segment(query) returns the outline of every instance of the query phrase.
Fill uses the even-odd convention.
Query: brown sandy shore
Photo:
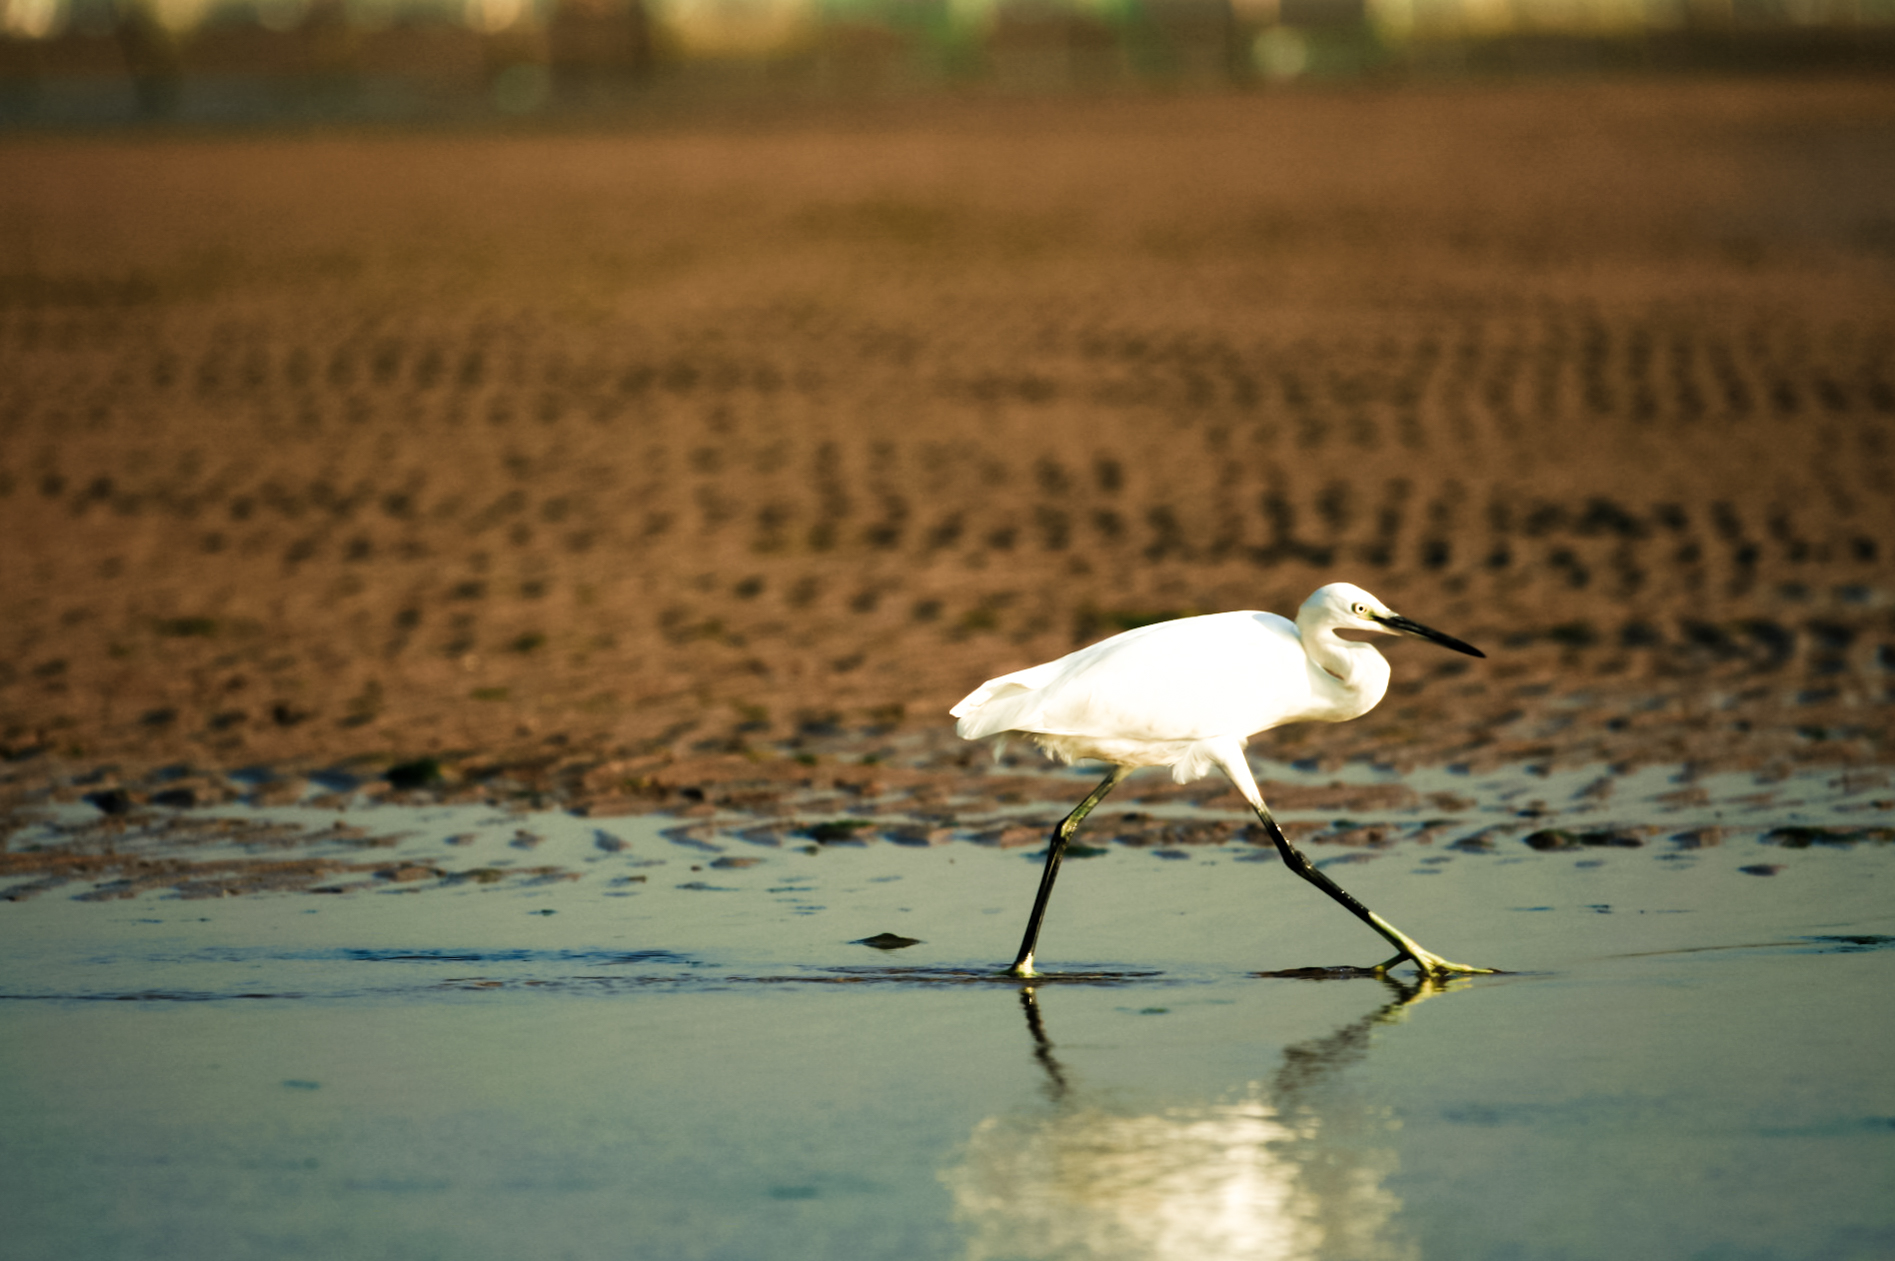
[[[1289,611],[1319,582],[1344,577],[1489,651],[1482,663],[1403,644],[1389,700],[1354,725],[1275,732],[1258,745],[1272,757],[1415,763],[1887,764],[1895,645],[1890,431],[1895,411],[1895,95],[1883,81],[1644,81],[1186,97],[914,104],[729,125],[604,132],[8,139],[0,150],[0,789],[13,804],[120,788],[133,803],[186,782],[200,801],[237,793],[228,770],[414,764],[427,791],[516,793],[591,809],[688,808],[712,787],[773,780],[844,792],[854,779],[966,775],[943,711],[978,681],[1158,616],[1250,606]]]

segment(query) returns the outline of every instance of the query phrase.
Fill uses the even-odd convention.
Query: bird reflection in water
[[[1382,1006],[1328,1036],[1288,1047],[1278,1071],[1229,1100],[1132,1115],[1086,1099],[1049,1039],[1033,985],[1021,987],[1020,999],[1053,1110],[989,1117],[976,1126],[959,1165],[943,1172],[968,1235],[969,1261],[993,1258],[1070,1258],[1175,1261],[1411,1261],[1419,1252],[1396,1228],[1400,1200],[1382,1185],[1397,1165],[1386,1112],[1334,1090],[1334,1078],[1367,1054],[1374,1029],[1401,1019],[1410,1005],[1468,983],[1427,977],[1407,984],[1384,976],[1391,997]]]

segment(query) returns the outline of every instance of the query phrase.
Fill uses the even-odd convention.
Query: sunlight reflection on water
[[[968,1261],[1007,1257],[1092,1257],[1126,1261],[1199,1261],[1206,1258],[1268,1257],[1288,1261],[1349,1257],[1361,1261],[1410,1261],[1418,1252],[1396,1222],[1402,1203],[1384,1184],[1400,1163],[1386,1132],[1398,1127],[1387,1109],[1333,1088],[1342,1069],[1365,1054],[1373,1027],[1399,1019],[1403,1007],[1448,988],[1431,982],[1410,986],[1388,985],[1399,993],[1392,1003],[1322,1039],[1284,1049],[1284,1067],[1270,1079],[1248,1083],[1237,1098],[1131,1115],[1091,1101],[1072,1083],[1048,1037],[1031,987],[1020,991],[1052,1106],[986,1117],[974,1128],[961,1162],[941,1174],[955,1198],[955,1216],[968,1231]]]

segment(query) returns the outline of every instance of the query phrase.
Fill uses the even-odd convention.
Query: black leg
[[[1029,977],[1034,975],[1033,965],[1034,953],[1041,924],[1066,846],[1081,822],[1104,797],[1130,773],[1131,767],[1115,766],[1102,782],[1056,827],[1049,842],[1046,862],[1021,947],[1010,971],[1014,976]]]
[[[1405,960],[1412,961],[1423,976],[1441,973],[1486,973],[1494,970],[1453,963],[1427,950],[1364,905],[1313,865],[1308,858],[1291,844],[1261,800],[1253,803],[1253,808],[1284,862],[1297,875],[1317,887],[1360,919],[1396,948],[1400,953],[1373,969],[1380,973]]]
[[[1301,878],[1315,885],[1359,918],[1373,927],[1375,919],[1373,912],[1313,865],[1305,855],[1291,844],[1265,806],[1255,811],[1285,864]]]

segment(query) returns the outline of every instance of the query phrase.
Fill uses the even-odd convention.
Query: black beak
[[[1423,638],[1455,651],[1476,657],[1484,658],[1485,654],[1470,644],[1401,616],[1392,614],[1386,617],[1371,615],[1374,620],[1394,631]]]

